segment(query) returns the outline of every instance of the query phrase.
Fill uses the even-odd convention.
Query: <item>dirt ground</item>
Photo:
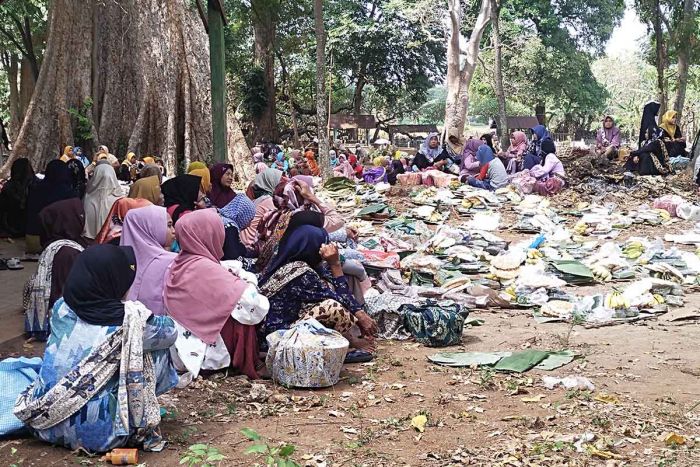
[[[323,466],[576,465],[700,466],[700,400],[700,320],[672,321],[673,316],[699,310],[700,293],[688,293],[685,306],[653,320],[590,329],[565,323],[535,324],[531,310],[473,310],[470,317],[484,320],[483,326],[465,328],[462,346],[434,350],[410,341],[380,341],[378,357],[371,363],[346,365],[336,386],[322,390],[289,390],[269,382],[253,382],[219,374],[163,396],[161,402],[168,410],[161,427],[170,444],[162,453],[141,453],[140,460],[146,466],[176,466],[192,444],[205,443],[227,457],[220,465],[254,465],[265,462],[260,455],[243,453],[252,443],[240,433],[245,427],[257,431],[271,448],[290,443],[296,449],[292,457],[301,465]],[[512,351],[532,348],[546,350],[571,349],[581,355],[572,363],[551,372],[533,370],[523,374],[504,374],[480,369],[439,367],[426,359],[437,351]],[[3,465],[33,466],[66,465],[106,465],[95,458],[27,439],[0,441]],[[543,376],[587,376],[595,386],[594,390],[545,389],[541,381]],[[17,339],[0,346],[1,355],[42,353],[42,346]],[[678,222],[669,227],[637,228],[622,234],[660,236],[671,231],[690,230],[692,223]],[[410,425],[413,418],[422,414],[428,419],[422,434]],[[505,231],[497,233],[513,241],[520,236]],[[566,287],[568,292],[581,293],[581,289]],[[506,215],[502,226],[510,223]]]

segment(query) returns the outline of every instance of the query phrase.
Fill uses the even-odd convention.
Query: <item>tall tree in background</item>
[[[446,86],[447,90],[445,120],[444,119],[447,136],[456,136],[460,138],[464,135],[465,126],[469,101],[469,87],[476,68],[479,46],[485,30],[491,19],[491,0],[481,0],[480,10],[468,41],[466,41],[466,48],[462,51],[461,44],[462,40],[461,27],[463,15],[461,0],[448,0],[449,39],[447,49],[447,67]],[[462,53],[465,57],[463,65],[461,61]]]
[[[682,7],[679,7],[674,21],[677,25],[672,36],[674,40],[677,58],[677,66],[678,78],[674,108],[678,113],[678,120],[681,119],[685,104],[689,77],[690,65],[693,52],[696,59],[700,56],[697,49],[700,44],[700,2],[693,0],[683,0]]]
[[[121,156],[129,150],[142,154],[157,154],[164,158],[169,173],[175,173],[177,163],[206,158],[212,151],[209,59],[207,38],[202,22],[187,0],[130,0],[100,3],[77,0],[54,0],[51,4],[47,46],[37,85],[10,159],[1,170],[5,174],[14,158],[27,155],[39,170],[60,152],[60,148],[77,140],[86,145],[107,144],[112,152]],[[93,34],[75,34],[75,31],[93,31]]]
[[[265,104],[254,117],[254,125],[255,133],[253,139],[257,141],[264,140],[277,142],[278,138],[275,77],[275,52],[278,21],[279,23],[280,0],[251,0],[251,18],[253,27],[254,43],[254,65],[262,69],[263,86],[265,93]]]
[[[328,121],[328,115],[326,85],[326,56],[325,51],[326,35],[324,23],[323,10],[323,0],[314,0],[314,19],[316,39],[316,117],[318,132],[317,131],[319,148],[318,154],[322,177],[326,179],[330,177],[331,171],[329,160],[329,137],[327,129]]]
[[[509,145],[509,132],[506,109],[506,101],[503,80],[502,49],[500,26],[500,16],[501,4],[499,0],[491,0],[492,4],[491,9],[492,37],[492,42],[494,50],[494,74],[495,92],[498,105],[498,127],[500,134],[501,147],[505,150]]]

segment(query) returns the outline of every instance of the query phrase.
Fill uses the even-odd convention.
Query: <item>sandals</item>
[[[374,356],[372,353],[362,350],[355,350],[348,352],[345,358],[344,362],[345,364],[360,363],[370,362]]]
[[[20,270],[24,269],[24,267],[21,263],[20,259],[18,258],[12,258],[8,260],[6,260],[6,262],[7,268],[11,270]]]

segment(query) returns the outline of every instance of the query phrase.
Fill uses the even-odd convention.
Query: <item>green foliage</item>
[[[278,446],[272,446],[264,442],[261,436],[255,431],[249,428],[245,428],[240,431],[246,438],[255,443],[247,448],[244,452],[246,454],[255,454],[264,457],[264,463],[269,467],[300,467],[300,464],[296,463],[291,457],[294,453],[296,449],[295,445],[285,443]]]
[[[76,109],[72,107],[68,109],[68,113],[72,116],[76,123],[73,132],[75,141],[83,143],[93,140],[92,125],[92,120],[90,116],[90,112],[93,102],[91,98],[86,98],[80,107]]]
[[[189,446],[188,451],[180,459],[179,464],[189,467],[213,467],[218,464],[226,458],[216,447],[213,447],[206,444],[196,444]]]
[[[241,104],[241,108],[244,114],[244,118],[253,119],[257,118],[263,113],[270,98],[274,99],[276,96],[268,96],[264,84],[264,70],[258,66],[252,66],[241,76],[241,82],[240,93],[243,97]]]

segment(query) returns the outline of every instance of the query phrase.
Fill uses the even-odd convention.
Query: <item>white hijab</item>
[[[118,199],[123,197],[124,193],[120,186],[114,169],[111,165],[105,164],[96,165],[93,175],[88,181],[84,200],[85,218],[85,225],[84,236],[90,239],[96,238],[106,219],[114,202]]]

